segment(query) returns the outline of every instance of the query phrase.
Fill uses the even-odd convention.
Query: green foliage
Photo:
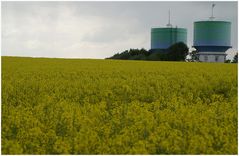
[[[146,50],[142,48],[143,49],[133,49],[127,50],[121,53],[118,53],[113,56],[107,59],[114,59],[129,60],[145,60],[149,54],[147,51],[148,50]]]
[[[167,49],[166,50],[158,49],[152,49],[148,51],[144,49],[133,49],[127,50],[121,53],[118,53],[111,57],[106,59],[111,59],[130,60],[140,60],[159,61],[184,61],[188,53],[188,49],[187,45],[182,42],[180,42],[174,44]]]
[[[237,52],[233,59],[232,63],[238,63],[238,54]]]
[[[187,45],[182,42],[179,42],[174,44],[168,48],[168,60],[171,61],[185,61],[186,55],[187,57],[188,51],[189,50],[187,46]]]
[[[226,59],[224,63],[231,63],[231,60],[228,59],[227,61]]]
[[[168,62],[125,61],[115,60],[89,60],[67,59],[26,58],[8,57],[2,57],[2,150],[2,154],[237,154],[237,148],[238,144],[237,135],[238,120],[237,115],[237,64],[232,64]]]

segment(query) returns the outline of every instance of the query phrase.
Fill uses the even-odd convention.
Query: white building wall
[[[224,63],[225,61],[226,56],[225,53],[221,54],[203,54],[202,53],[198,54],[199,56],[199,61],[204,62],[219,62]]]

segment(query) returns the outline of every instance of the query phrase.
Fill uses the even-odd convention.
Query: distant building
[[[173,28],[172,24],[170,22],[170,12],[169,10],[169,15],[167,27],[157,28],[152,28],[151,31],[151,49],[154,50],[160,50],[161,52],[165,52],[170,46],[178,42],[185,42],[183,43],[187,44],[187,29],[183,28],[176,28],[178,27]]]
[[[185,42],[183,43],[187,44],[187,29],[183,28],[175,28],[169,27],[166,27],[162,28],[152,28],[151,31],[151,49],[159,49],[163,51],[164,51],[172,45],[178,42]]]
[[[197,49],[199,61],[206,62],[225,62],[226,58],[226,53],[225,53],[230,47],[231,49],[231,22],[225,21],[214,21],[215,17],[213,15],[213,10],[216,4],[212,4],[211,16],[208,21],[200,21],[194,22],[194,43],[193,47]]]
[[[231,49],[231,22],[223,21],[196,21],[198,22],[194,22],[194,43],[193,47],[198,51],[198,55],[199,61],[206,62],[224,62],[226,58],[226,53],[225,53],[230,47]]]

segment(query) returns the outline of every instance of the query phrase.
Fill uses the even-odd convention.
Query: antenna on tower
[[[213,10],[216,4],[214,3],[213,2],[212,6],[211,10],[212,8],[211,13],[211,17],[209,17],[210,20],[214,20],[215,18],[213,15]]]
[[[169,27],[172,27],[172,24],[170,22],[170,9],[168,12],[168,24],[165,26]]]

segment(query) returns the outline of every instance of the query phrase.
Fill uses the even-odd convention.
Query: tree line
[[[195,51],[189,52],[189,47],[188,49],[187,45],[182,42],[179,42],[172,45],[168,48],[164,50],[162,49],[153,49],[147,50],[143,48],[141,49],[134,49],[126,50],[120,53],[115,53],[117,54],[105,59],[110,59],[129,60],[139,60],[158,61],[184,61],[195,62],[199,61],[199,59],[197,55],[197,51]],[[226,60],[225,63],[238,63],[238,53],[236,53],[236,54],[233,58],[233,60]],[[190,59],[186,59],[187,55],[191,56],[190,57]]]
[[[140,60],[159,61],[185,61],[186,56],[188,55],[188,51],[189,49],[186,44],[182,43],[184,42],[179,42],[174,44],[167,49],[166,50],[158,49],[151,49],[147,51],[147,50],[143,48],[141,49],[134,49],[126,50],[120,53],[118,53],[106,59],[111,59],[130,60]]]

